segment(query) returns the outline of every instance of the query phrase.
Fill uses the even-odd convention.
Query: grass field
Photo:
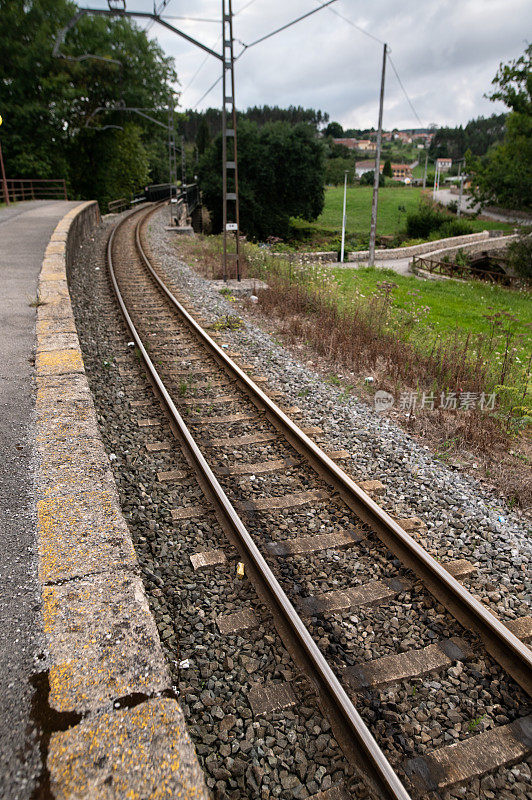
[[[427,314],[417,323],[412,339],[420,348],[433,341],[435,333],[454,333],[458,328],[466,334],[489,334],[490,322],[486,317],[496,312],[508,312],[518,320],[511,324],[517,336],[523,336],[523,341],[518,345],[523,366],[532,352],[532,306],[530,295],[477,281],[463,282],[451,280],[441,281],[424,281],[412,276],[402,276],[388,269],[357,268],[351,269],[333,268],[340,296],[345,303],[357,292],[367,297],[375,291],[379,282],[389,281],[397,286],[393,290],[394,306],[407,312],[413,305],[427,307]]]
[[[390,236],[405,230],[407,213],[417,210],[422,190],[418,187],[399,186],[395,187],[383,187],[379,192],[379,204],[377,226],[377,234]],[[343,199],[343,187],[327,187],[325,195],[325,207],[319,218],[313,223],[298,219],[293,221],[294,229],[301,231],[307,230],[326,236],[338,236],[341,230]],[[348,236],[368,236],[371,216],[372,186],[347,187],[347,200],[346,231]],[[494,221],[469,220],[474,232],[490,229],[504,229],[512,226]]]

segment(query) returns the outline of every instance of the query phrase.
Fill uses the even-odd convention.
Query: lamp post
[[[346,229],[346,201],[347,179],[348,171],[345,171],[344,180],[343,212],[342,227],[341,247],[340,262],[343,263],[344,261],[345,229]]]

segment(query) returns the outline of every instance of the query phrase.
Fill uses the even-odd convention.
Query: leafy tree
[[[310,125],[316,130],[328,121],[328,114],[320,110],[306,109],[300,106],[290,106],[284,109],[277,106],[267,106],[253,106],[244,111],[238,111],[238,121],[245,119],[256,122],[259,126],[278,121],[287,122],[292,125],[304,122]],[[206,120],[211,136],[215,136],[222,131],[221,110],[217,108],[210,108],[202,112],[187,110],[183,118],[181,129],[187,141],[196,141],[201,120]]]
[[[363,173],[360,178],[360,185],[369,185],[373,186],[374,182],[374,169]],[[386,179],[382,172],[379,176],[379,187],[384,187],[386,183]]]
[[[264,239],[271,235],[286,237],[289,232],[289,216],[298,216],[308,220],[316,219],[321,212],[324,202],[324,179],[323,146],[309,125],[303,123],[293,126],[285,122],[270,123],[260,127],[255,123],[243,120],[238,127],[240,223],[243,232],[253,239]],[[213,141],[200,160],[199,177],[204,201],[211,213],[214,233],[222,230],[222,184],[221,163],[222,143],[220,135]]]
[[[121,142],[137,142],[135,131],[127,127],[133,118],[124,112],[115,111],[90,117],[99,106],[112,108],[118,104],[161,109],[160,120],[166,121],[170,86],[177,80],[172,59],[166,58],[158,45],[147,38],[143,31],[127,18],[83,16],[69,33],[59,52],[67,58],[55,58],[52,53],[55,36],[76,14],[77,7],[67,0],[2,0],[0,19],[0,38],[10,44],[0,50],[0,67],[3,117],[2,140],[7,174],[12,177],[66,177],[71,195],[100,199],[121,195],[125,189],[122,179],[113,190],[108,176],[120,177],[111,162],[121,153]],[[136,151],[141,157],[137,177],[145,176],[144,157],[148,158],[151,174],[159,176],[168,162],[165,130],[136,115],[135,127],[143,145],[143,152],[135,145]],[[116,129],[96,130],[109,125],[124,127],[123,135]],[[98,57],[75,60],[92,53]]]
[[[324,131],[324,135],[334,138],[341,138],[345,135],[342,126],[338,122],[332,121],[327,126]]]
[[[505,103],[511,110],[507,118],[505,136],[502,143],[492,148],[484,159],[470,159],[468,166],[473,174],[477,185],[473,195],[483,204],[494,203],[512,209],[532,208],[532,45],[529,45],[522,56],[506,65],[502,63],[492,83],[498,88],[488,97],[492,100],[499,100]]]
[[[328,158],[325,162],[325,183],[331,185],[339,185],[344,183],[345,172],[347,171],[351,174],[348,176],[348,181],[350,181],[354,172],[354,164],[352,158]]]
[[[384,164],[383,171],[382,175],[383,174],[384,176],[392,178],[393,176],[392,168],[390,160],[386,160]]]
[[[532,280],[532,233],[530,229],[522,231],[518,239],[510,244],[507,250],[508,261],[510,268],[514,270],[516,274]]]
[[[202,117],[199,124],[197,133],[196,138],[196,145],[199,156],[203,155],[209,144],[211,140],[211,136],[208,124],[205,118],[206,117]]]

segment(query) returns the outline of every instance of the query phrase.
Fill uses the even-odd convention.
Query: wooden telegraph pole
[[[385,83],[385,77],[387,54],[387,44],[385,43],[383,49],[383,60],[381,81],[379,113],[378,123],[376,156],[374,175],[374,181],[372,205],[368,261],[368,266],[374,266],[375,256],[375,248],[377,217],[378,203],[378,196],[380,172],[380,163],[382,132],[383,107]]]

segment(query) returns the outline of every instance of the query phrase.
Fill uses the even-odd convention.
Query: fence
[[[417,268],[423,269],[432,274],[437,274],[452,278],[460,278],[468,280],[473,279],[478,279],[487,280],[493,283],[501,283],[505,285],[519,284],[523,284],[523,279],[507,274],[503,271],[485,269],[481,267],[477,267],[473,264],[461,264],[449,261],[443,261],[427,257],[421,257],[417,256],[412,258],[412,271],[415,272]],[[495,263],[500,263],[503,259],[497,258]]]
[[[16,179],[10,178],[6,180],[8,197],[11,202],[28,200],[47,199],[68,199],[65,179]],[[2,195],[5,202],[5,191]]]

